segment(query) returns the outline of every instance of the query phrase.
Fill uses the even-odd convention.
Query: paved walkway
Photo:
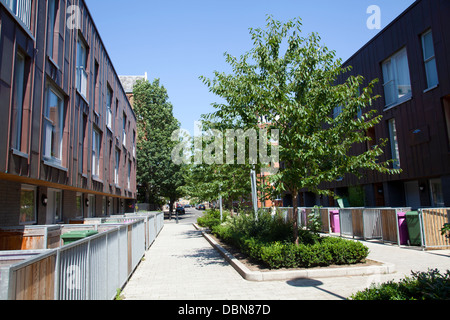
[[[288,281],[250,282],[243,279],[216,251],[191,224],[177,224],[166,220],[164,228],[123,291],[123,295],[126,300],[291,300],[334,300],[345,299],[354,293],[367,287],[373,282],[384,282],[390,280],[397,280],[409,275],[411,270],[418,271],[425,271],[429,268],[437,268],[443,270],[450,269],[450,250],[443,251],[423,252],[419,250],[400,248],[396,246],[365,242],[370,249],[370,259],[386,262],[395,263],[397,273],[388,275],[361,276],[307,280],[303,279]]]

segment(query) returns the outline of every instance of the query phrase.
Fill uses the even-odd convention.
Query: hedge
[[[258,238],[245,236],[244,234],[240,233],[226,225],[221,225],[213,228],[213,234],[223,241],[238,248],[243,253],[254,259],[263,263],[272,269],[289,268],[310,268],[322,266],[355,264],[364,262],[369,253],[369,249],[361,243],[345,239],[328,237],[318,238],[314,238],[302,229],[301,236],[307,241],[298,245],[287,241],[280,241],[268,242]]]

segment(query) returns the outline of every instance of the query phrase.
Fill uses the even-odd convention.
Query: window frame
[[[36,186],[26,185],[21,185],[20,198],[20,203],[19,224],[22,225],[32,225],[36,223],[37,223],[37,188]],[[21,218],[25,215],[26,217],[26,214],[22,213],[22,206],[23,206],[22,202],[23,198],[22,197],[22,192],[25,191],[32,192],[34,193],[33,200],[33,211],[32,216],[33,214],[33,220],[29,220],[23,219]]]
[[[53,149],[53,138],[54,130],[51,131],[52,136],[50,139],[50,154],[47,153],[49,148],[47,144],[49,141],[47,137],[48,132],[47,127],[48,123],[44,125],[44,150],[43,155],[46,160],[56,164],[62,166],[63,158],[64,133],[65,123],[65,102],[63,97],[52,85],[48,85],[47,90],[46,97],[46,101],[44,113],[44,118],[46,122],[53,124],[49,114],[51,112],[49,111],[50,95],[51,93],[56,97],[58,101],[60,132],[59,137],[57,137],[59,141],[59,157],[54,156],[55,153]]]
[[[23,136],[24,126],[24,118],[25,96],[27,84],[26,81],[27,57],[19,50],[17,50],[14,68],[14,76],[12,109],[13,113],[12,126],[12,139],[11,143],[12,145],[12,149],[19,151],[22,153],[27,154],[28,152],[28,142],[26,147],[22,147],[24,142],[23,138],[28,138]],[[18,62],[21,58],[22,62],[22,67],[18,75]],[[20,97],[19,98],[18,88],[21,87]],[[18,81],[18,78],[21,80],[20,87]],[[15,110],[18,113],[15,116]]]
[[[407,47],[402,48],[381,63],[383,79],[383,85],[385,104],[385,110],[389,109],[397,105],[404,103],[412,98],[412,93],[411,76],[409,64],[408,54]],[[399,98],[399,80],[398,66],[399,66],[397,58],[403,55],[405,56],[407,68],[407,73],[409,82],[410,92],[406,94]],[[393,83],[393,93],[394,100],[388,102],[387,97],[387,86]],[[384,71],[386,67],[388,74]],[[390,77],[387,80],[387,74]]]
[[[393,165],[393,169],[400,169],[401,167],[401,161],[399,143],[398,136],[398,132],[396,123],[395,118],[394,118],[387,120],[388,124],[389,138],[391,153],[391,157],[394,161]]]
[[[434,40],[433,36],[432,29],[429,29],[421,35],[422,50],[423,56],[424,67],[426,78],[426,82],[427,88],[424,90],[426,91],[433,88],[437,87],[439,84],[439,75],[437,67],[435,51],[434,44]],[[425,37],[427,36],[430,35],[431,37],[432,48],[433,54],[429,57],[427,58],[426,54]],[[427,64],[431,64],[429,63],[433,63],[436,76],[436,83],[431,83],[430,85],[430,76],[428,72],[427,65]]]

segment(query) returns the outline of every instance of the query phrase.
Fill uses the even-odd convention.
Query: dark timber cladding
[[[372,206],[450,206],[450,10],[450,0],[418,0],[343,64],[353,67],[352,71],[342,76],[338,81],[343,83],[349,74],[364,76],[366,86],[372,79],[380,79],[374,90],[374,95],[382,96],[371,106],[384,116],[382,122],[369,134],[377,139],[390,138],[382,160],[397,159],[403,173],[391,176],[368,171],[360,181],[355,176],[345,176],[343,181],[323,184],[325,188],[334,190],[342,196],[347,196],[350,188],[359,187],[363,189],[365,205]],[[301,200],[306,205],[311,205],[314,199],[306,193]],[[315,198],[316,203],[328,206],[333,200]],[[358,145],[354,147],[356,152],[365,151],[371,145]]]
[[[0,0],[0,146],[0,190],[11,188],[19,194],[13,202],[0,198],[0,225],[9,225],[66,222],[70,219],[124,212],[134,207],[136,196],[136,162],[135,155],[136,121],[134,113],[90,14],[83,0]]]

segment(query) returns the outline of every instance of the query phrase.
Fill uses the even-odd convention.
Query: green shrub
[[[197,218],[197,222],[199,226],[207,228],[212,229],[216,226],[220,225],[221,223],[227,219],[228,215],[225,213],[223,213],[223,219],[221,222],[220,215],[220,211],[218,210],[212,209],[208,209],[205,214],[201,217]]]
[[[445,274],[441,274],[438,269],[430,270],[427,272],[412,272],[412,277],[407,277],[399,282],[397,283],[391,281],[380,285],[372,285],[370,288],[352,295],[350,299],[355,300],[446,300],[450,299],[450,270],[447,270]]]
[[[260,216],[258,221],[249,215],[234,218],[222,224],[214,226],[212,230],[213,234],[223,241],[237,248],[250,257],[263,263],[272,269],[289,268],[308,268],[322,266],[349,264],[354,264],[365,261],[369,253],[368,248],[359,242],[337,238],[326,237],[322,238],[315,233],[308,230],[299,229],[300,246],[295,245],[292,240],[292,223],[286,223],[280,219],[265,215]]]

